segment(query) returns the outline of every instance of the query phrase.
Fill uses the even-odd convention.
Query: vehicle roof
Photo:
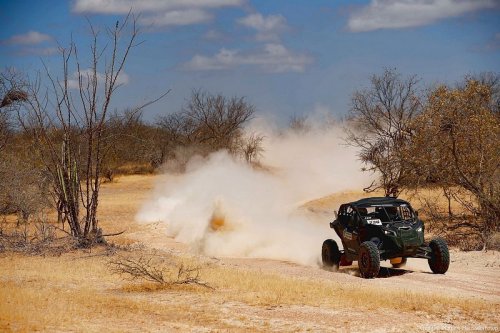
[[[401,199],[389,197],[369,197],[371,198],[366,198],[362,199],[349,203],[351,206],[356,207],[366,207],[382,205],[399,206],[403,204],[410,205],[407,201]]]

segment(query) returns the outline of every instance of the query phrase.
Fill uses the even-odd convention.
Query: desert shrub
[[[433,237],[438,236],[446,239],[448,245],[453,246],[465,251],[479,250],[482,249],[483,244],[481,240],[481,235],[477,228],[471,228],[468,224],[476,217],[462,213],[454,213],[452,209],[440,203],[438,198],[434,197],[428,197],[419,199],[421,208],[419,212],[426,226],[426,229]]]
[[[153,257],[124,258],[122,257],[109,262],[109,267],[112,272],[123,276],[131,280],[141,280],[158,284],[164,287],[169,287],[179,285],[194,285],[201,286],[206,288],[213,289],[211,286],[201,280],[200,275],[201,266],[186,265],[182,262],[178,263],[173,260],[159,260]]]
[[[29,221],[25,221],[15,224],[7,222],[4,216],[0,221],[0,252],[12,252],[30,255],[57,256],[69,251],[77,248],[77,244],[73,238],[69,237],[61,236],[66,234],[59,232],[55,224],[51,222],[44,214],[39,214],[29,219]]]
[[[46,174],[41,169],[33,167],[32,162],[21,158],[12,154],[4,154],[0,162],[0,214],[17,214],[19,222],[27,222],[32,217],[40,213],[51,205],[48,198],[49,186],[49,180]]]
[[[444,195],[455,202],[459,203],[462,209],[459,214],[449,211],[448,229],[456,234],[461,230],[466,230],[480,238],[485,250],[490,237],[499,230],[500,210],[500,172],[498,158],[500,154],[500,120],[493,100],[491,87],[469,79],[462,87],[454,88],[439,86],[430,93],[425,109],[414,121],[414,132],[408,151],[408,163],[414,171],[416,181],[426,186],[432,186],[444,189]]]
[[[104,149],[105,155],[103,166],[103,172],[105,177],[108,181],[112,181],[115,175],[124,174],[135,174],[150,173],[154,171],[155,166],[155,149],[156,129],[151,125],[147,123],[143,120],[143,116],[142,109],[128,109],[122,112],[114,112],[110,117],[106,124],[104,132]]]

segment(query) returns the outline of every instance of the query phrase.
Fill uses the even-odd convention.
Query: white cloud
[[[279,73],[282,72],[303,72],[306,66],[313,62],[310,56],[302,54],[295,54],[290,51],[280,44],[266,44],[263,49],[253,52],[245,53],[235,50],[221,49],[216,55],[209,57],[200,55],[196,55],[188,62],[184,64],[184,68],[190,70],[220,70],[229,69],[241,66],[255,66],[260,68],[267,72]]]
[[[16,35],[15,35],[5,41],[8,45],[9,44],[34,45],[42,43],[46,41],[51,41],[52,37],[46,34],[41,33],[36,31],[30,31],[24,34]]]
[[[280,34],[289,29],[285,18],[281,15],[270,15],[266,17],[259,13],[255,13],[257,14],[252,14],[238,20],[238,23],[247,27],[255,29],[257,32],[256,39],[261,41],[278,40]]]
[[[143,25],[159,27],[164,26],[174,26],[204,23],[212,19],[213,15],[206,10],[230,6],[240,6],[244,4],[246,0],[145,0],[76,0],[73,5],[72,10],[76,13],[120,14],[126,14],[131,10],[135,13],[140,13],[139,23]]]
[[[157,27],[166,26],[177,25],[175,26],[203,23],[211,20],[213,16],[206,11],[198,9],[188,9],[186,10],[177,10],[164,12],[156,15],[152,15],[141,17],[139,19],[139,23],[143,25],[148,25]]]
[[[72,12],[81,13],[117,14],[126,14],[132,9],[135,13],[144,12],[151,12],[166,11],[189,8],[217,8],[227,6],[239,6],[243,4],[245,0],[160,0],[76,0],[73,5]]]
[[[68,87],[71,89],[78,89],[79,87],[78,72],[74,72],[68,80]],[[118,77],[116,83],[118,85],[125,85],[129,83],[130,77],[126,73],[122,71]],[[84,85],[86,85],[88,81],[92,76],[92,69],[89,68],[81,71],[80,74]],[[97,81],[99,86],[105,85],[105,74],[97,72]]]
[[[353,13],[348,22],[348,27],[351,31],[356,32],[370,31],[380,29],[394,29],[421,26],[429,24],[439,20],[451,17],[457,17],[467,13],[483,9],[493,8],[498,6],[498,0],[372,0],[370,4],[361,8]]]

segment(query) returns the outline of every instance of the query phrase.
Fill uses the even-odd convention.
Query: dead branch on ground
[[[165,286],[182,285],[198,285],[210,289],[215,289],[208,284],[200,279],[200,272],[201,268],[198,266],[187,266],[180,262],[175,271],[171,265],[166,267],[154,262],[152,258],[139,257],[138,259],[130,258],[121,258],[109,262],[110,269],[114,274],[125,275],[131,280],[137,280],[137,279],[160,284]],[[176,271],[176,275],[172,273]]]

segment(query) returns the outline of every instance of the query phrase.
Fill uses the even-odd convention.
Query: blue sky
[[[487,71],[500,72],[500,0],[430,0],[312,1],[286,0],[264,1],[242,0],[138,0],[12,1],[0,0],[0,67],[13,67],[32,76],[42,67],[42,59],[55,73],[61,67],[56,45],[67,46],[71,36],[83,55],[89,46],[88,19],[97,27],[111,26],[131,8],[141,15],[138,21],[144,43],[134,50],[125,68],[124,83],[114,101],[114,107],[121,109],[139,104],[172,88],[167,98],[145,110],[145,118],[152,120],[158,115],[178,111],[195,88],[231,96],[245,96],[260,112],[284,124],[292,116],[322,110],[331,112],[338,116],[346,115],[352,92],[368,85],[370,75],[382,72],[385,67],[395,68],[405,75],[417,74],[425,85],[456,82],[466,74]]]

